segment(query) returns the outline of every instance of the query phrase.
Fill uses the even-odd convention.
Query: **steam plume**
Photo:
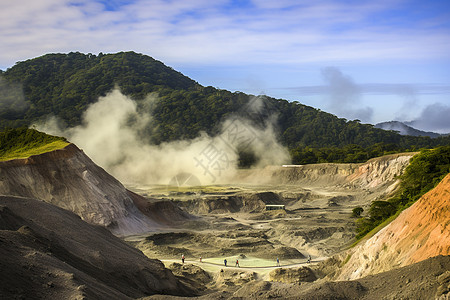
[[[350,119],[354,119],[356,118],[368,122],[372,121],[373,109],[369,107],[362,108],[356,107],[360,105],[360,99],[361,91],[358,85],[354,83],[350,77],[344,75],[338,68],[332,67],[329,67],[322,69],[322,76],[329,86],[330,100],[330,109],[338,115]]]
[[[25,99],[22,86],[21,84],[13,83],[6,80],[0,76],[0,110],[8,111],[13,112],[21,112],[29,106]]]
[[[444,134],[450,133],[450,118],[449,120],[450,112],[450,106],[439,103],[433,103],[435,104],[428,105],[422,112],[418,118],[410,122],[407,122],[407,124],[412,126],[418,128]]]
[[[98,102],[91,105],[84,114],[82,125],[72,128],[62,129],[56,118],[51,118],[44,123],[34,125],[38,129],[53,134],[62,135],[79,146],[98,164],[110,172],[120,180],[126,183],[155,184],[167,184],[179,174],[192,174],[199,179],[202,184],[231,182],[236,169],[238,160],[237,149],[244,147],[254,152],[259,159],[260,165],[289,163],[289,156],[287,150],[277,143],[273,120],[267,121],[263,129],[252,125],[250,121],[237,117],[226,120],[222,125],[222,131],[220,135],[212,137],[204,133],[192,140],[184,140],[156,145],[152,145],[145,142],[139,137],[139,131],[151,122],[151,115],[139,113],[135,102],[116,89],[104,97],[100,97]],[[157,101],[154,97],[149,97],[148,102]],[[256,100],[253,108],[257,110],[259,105]]]

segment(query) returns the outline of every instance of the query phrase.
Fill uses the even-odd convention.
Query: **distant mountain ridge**
[[[378,128],[385,130],[390,130],[395,131],[402,135],[419,136],[427,136],[433,138],[441,137],[446,135],[433,132],[428,132],[420,130],[417,129],[407,125],[405,123],[397,121],[391,121],[387,122],[384,122],[378,123],[373,127]]]

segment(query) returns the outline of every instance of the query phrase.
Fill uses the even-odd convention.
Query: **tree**
[[[359,218],[364,210],[362,207],[355,207],[352,211],[352,216],[356,218]]]

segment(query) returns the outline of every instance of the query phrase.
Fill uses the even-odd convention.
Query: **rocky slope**
[[[414,204],[403,212],[391,223],[361,245],[343,254],[341,258],[350,257],[336,277],[339,280],[355,279],[419,262],[428,258],[440,255],[450,255],[450,173],[440,182],[438,186],[423,196]]]
[[[271,277],[272,281],[261,281],[248,270],[246,275],[244,269],[226,269],[213,279],[219,284],[221,279],[227,285],[223,289],[197,298],[207,300],[222,299],[249,299],[256,300],[265,299],[320,300],[324,299],[335,300],[409,299],[433,299],[444,300],[449,299],[450,277],[450,256],[437,256],[408,266],[350,281],[330,281],[320,280],[309,282],[313,275],[306,269],[283,269],[276,269]],[[161,295],[154,295],[143,299],[147,300],[165,300],[170,299],[177,300],[190,298]],[[193,274],[188,277],[194,279]],[[292,281],[296,283],[287,283]]]
[[[165,225],[144,215],[136,206],[134,202],[144,203],[142,197],[131,193],[118,181],[97,165],[79,149],[75,145],[71,144],[63,149],[21,159],[0,162],[0,195],[10,195],[34,198],[44,201],[74,212],[87,222],[107,227],[115,234],[120,235],[135,234],[155,229]],[[173,207],[172,211],[177,215],[177,210]],[[179,215],[181,219],[189,216]]]
[[[335,164],[331,163],[293,166],[289,165],[281,167],[267,167],[262,170],[244,170],[239,173],[238,177],[241,181],[252,183],[291,184],[300,184],[305,183],[309,185],[338,185],[350,188],[355,187],[362,189],[379,189],[388,192],[393,190],[398,183],[397,176],[401,174],[409,163],[410,158],[416,153],[405,153],[401,154],[388,155],[370,160],[365,163],[353,164]]]
[[[0,298],[5,299],[131,299],[155,294],[194,295],[193,291],[180,283],[176,277],[157,260],[148,259],[139,251],[126,244],[104,228],[86,223],[73,213],[50,204],[35,199],[7,196],[0,196],[0,274]]]

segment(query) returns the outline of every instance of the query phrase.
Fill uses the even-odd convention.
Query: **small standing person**
[[[277,261],[277,266],[281,267],[279,266],[281,266],[280,263],[279,259],[277,256],[276,263]]]
[[[236,261],[235,267],[240,267],[239,262],[239,261],[237,258]]]
[[[202,256],[200,256],[199,261],[202,262]]]
[[[227,266],[227,259],[224,259],[224,264],[226,268]]]
[[[181,259],[183,264],[184,264],[185,258],[184,254],[182,254]]]
[[[309,254],[308,257],[307,263],[310,263],[311,261],[311,256]]]

